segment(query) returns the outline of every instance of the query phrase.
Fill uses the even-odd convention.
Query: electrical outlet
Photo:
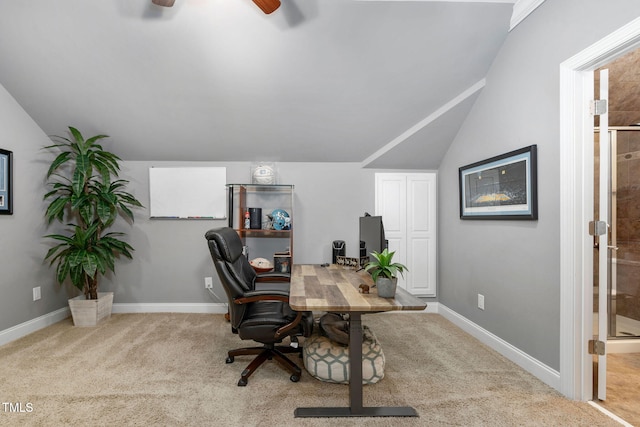
[[[36,301],[41,299],[41,287],[34,287],[33,290],[33,301]]]
[[[205,277],[205,289],[211,289],[213,288],[213,284],[212,277]]]
[[[478,308],[482,310],[486,309],[485,308],[485,303],[484,305],[485,300],[484,299],[484,295],[480,294],[478,294]]]

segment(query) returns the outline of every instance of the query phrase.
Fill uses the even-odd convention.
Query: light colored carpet
[[[237,357],[234,364],[225,364],[226,350],[251,344],[232,334],[222,315],[200,314],[116,314],[106,323],[91,329],[73,327],[70,318],[0,348],[0,401],[18,403],[32,411],[13,412],[0,409],[0,424],[15,426],[126,426],[267,426],[286,425],[309,426],[469,426],[615,426],[619,425],[584,402],[570,401],[509,361],[457,328],[439,315],[394,313],[365,315],[362,322],[370,326],[382,344],[386,358],[385,378],[378,383],[364,388],[364,405],[414,406],[420,418],[293,419],[293,410],[299,406],[348,406],[348,386],[319,382],[304,372],[300,383],[289,382],[289,374],[270,361],[256,371],[245,388],[236,386],[240,373],[250,361],[250,357]]]

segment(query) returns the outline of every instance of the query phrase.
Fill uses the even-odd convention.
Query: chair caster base
[[[299,382],[302,376],[302,371],[299,366],[290,360],[285,353],[295,353],[302,354],[301,350],[280,346],[270,345],[266,345],[262,347],[252,347],[233,350],[229,351],[225,360],[227,364],[234,363],[235,356],[256,355],[249,365],[244,369],[240,375],[240,379],[237,386],[246,386],[249,378],[257,368],[265,362],[270,360],[277,361],[279,365],[289,372],[291,382]]]

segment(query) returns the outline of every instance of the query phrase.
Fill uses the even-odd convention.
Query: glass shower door
[[[608,280],[609,306],[609,339],[615,339],[640,337],[640,128],[631,127],[621,128],[610,128],[611,153],[610,202],[611,221],[609,251],[609,276]]]

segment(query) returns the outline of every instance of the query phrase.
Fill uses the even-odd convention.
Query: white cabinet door
[[[382,216],[386,237],[390,251],[396,251],[395,260],[406,265],[409,271],[403,277],[399,277],[399,285],[415,296],[436,296],[436,174],[432,173],[376,173],[376,215]]]
[[[407,254],[404,247],[405,241],[406,219],[406,176],[399,174],[376,174],[376,210],[375,215],[382,216],[385,235],[388,245],[389,251],[395,251],[394,261],[406,264],[407,258]],[[399,277],[399,285],[406,289],[402,277]]]

